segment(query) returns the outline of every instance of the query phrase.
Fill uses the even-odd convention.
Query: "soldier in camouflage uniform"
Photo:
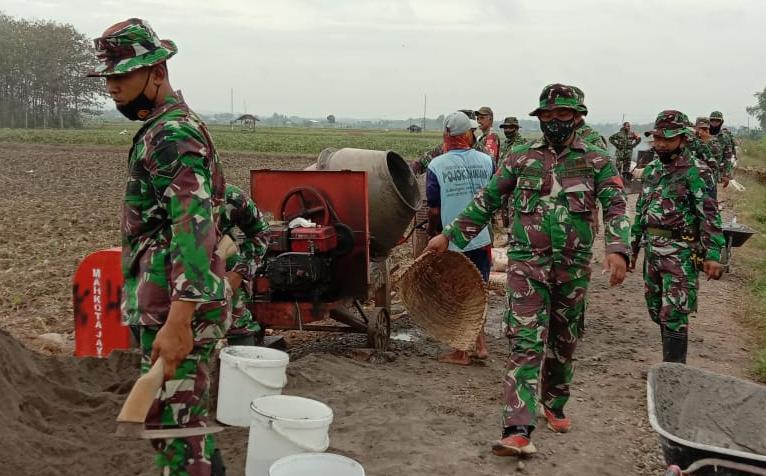
[[[622,174],[624,179],[629,180],[630,176],[630,169],[632,154],[632,150],[641,142],[641,138],[635,133],[630,130],[630,122],[625,122],[620,130],[616,133],[609,137],[609,142],[616,147],[615,157],[617,168]]]
[[[719,279],[721,275],[720,251],[724,243],[717,206],[707,190],[710,170],[696,158],[694,153],[686,147],[694,132],[686,126],[688,120],[683,113],[673,110],[665,110],[657,116],[654,129],[645,134],[653,136],[653,148],[658,156],[644,170],[642,176],[643,189],[636,204],[636,214],[631,233],[632,265],[633,270],[641,246],[645,242],[644,268],[645,296],[651,319],[661,327],[664,362],[686,362],[689,315],[697,310],[698,271],[702,270],[709,279]]]
[[[553,84],[545,87],[541,93],[539,107],[529,114],[538,117],[544,138],[513,149],[489,183],[451,224],[429,242],[428,249],[439,252],[445,250],[450,241],[462,248],[477,235],[500,205],[503,196],[510,196],[513,218],[510,232],[506,324],[511,347],[504,384],[503,435],[493,446],[493,453],[502,456],[530,454],[536,452],[530,436],[536,424],[537,390],[540,379],[540,398],[549,429],[558,432],[567,432],[571,424],[563,409],[569,399],[573,370],[572,361],[579,333],[581,316],[585,310],[594,236],[591,225],[593,208],[597,200],[601,202],[604,212],[606,253],[605,268],[611,272],[610,285],[620,284],[625,277],[629,248],[629,222],[626,216],[626,198],[619,173],[603,149],[586,143],[575,132],[585,108],[572,86]]]
[[[724,170],[723,151],[719,139],[711,135],[709,129],[709,119],[706,117],[698,117],[695,122],[695,137],[690,145],[686,145],[695,153],[697,159],[705,164],[710,170],[710,177],[709,194],[717,201],[717,183],[722,180],[722,171]]]
[[[503,159],[510,151],[513,146],[526,144],[528,142],[519,132],[520,127],[517,117],[509,116],[504,119],[503,123],[499,127],[504,131],[505,139],[500,149],[500,158]]]
[[[238,252],[226,259],[226,277],[233,291],[231,302],[232,314],[232,324],[227,334],[228,345],[255,345],[259,343],[263,331],[246,305],[252,293],[251,288],[256,270],[267,250],[269,238],[269,226],[252,200],[238,187],[227,183],[226,188],[224,212],[221,217],[219,226],[222,234],[230,236],[238,245]]]
[[[161,40],[145,21],[133,18],[111,26],[94,42],[100,63],[88,76],[106,77],[107,88],[119,111],[129,119],[143,121],[129,154],[128,175],[122,214],[122,266],[124,281],[122,312],[127,324],[140,325],[141,371],[146,373],[156,359],[163,358],[165,381],[146,419],[147,428],[189,428],[206,426],[208,387],[208,366],[217,340],[224,336],[231,321],[226,300],[225,262],[215,251],[220,235],[218,223],[223,206],[225,183],[219,159],[205,126],[196,114],[189,109],[180,92],[173,91],[168,80],[166,61],[178,51],[170,40]],[[155,462],[164,475],[204,476],[222,474],[222,463],[211,435],[151,441],[157,452]]]
[[[500,139],[498,135],[492,127],[494,115],[492,109],[486,106],[484,106],[475,111],[476,121],[478,122],[481,135],[478,137],[474,148],[487,154],[492,158],[493,164],[497,167],[500,155]]]
[[[721,181],[725,189],[733,175],[733,169],[736,158],[736,150],[733,135],[727,130],[723,130],[723,125],[724,121],[723,114],[719,111],[712,111],[709,117],[711,135],[718,140],[721,146],[723,158],[723,166],[720,172]]]

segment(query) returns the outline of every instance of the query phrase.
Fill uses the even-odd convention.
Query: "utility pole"
[[[422,130],[425,131],[426,129],[426,115],[427,99],[427,95],[424,94],[424,106],[423,113]]]
[[[235,89],[231,88],[230,93],[230,124],[232,131],[234,127],[234,90]]]

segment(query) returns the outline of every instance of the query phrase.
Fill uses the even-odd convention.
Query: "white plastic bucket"
[[[230,346],[224,348],[220,353],[220,370],[217,409],[216,416],[217,420],[228,425],[246,427],[250,426],[249,405],[253,400],[263,396],[280,394],[287,380],[286,373],[286,368],[289,362],[289,354],[278,350],[263,347],[249,346]]]
[[[361,464],[352,459],[340,455],[328,453],[302,453],[281,458],[272,464],[269,471],[268,476],[365,476],[365,472]]]
[[[295,396],[275,395],[258,398],[250,404],[251,423],[249,434],[246,465],[246,476],[268,476],[270,466],[277,460],[286,456],[302,453],[323,453],[329,446],[329,427],[333,419],[333,413],[330,407],[318,401]]]

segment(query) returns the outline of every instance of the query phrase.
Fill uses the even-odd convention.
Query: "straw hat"
[[[476,340],[484,323],[488,307],[488,300],[484,282],[479,271],[472,262],[461,253],[450,251],[440,253],[429,252],[421,255],[403,275],[399,282],[400,294],[403,303],[413,321],[430,336],[459,350],[469,351],[474,349]]]

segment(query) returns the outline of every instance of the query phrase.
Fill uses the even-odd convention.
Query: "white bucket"
[[[286,373],[289,357],[287,353],[274,349],[252,346],[230,346],[224,348],[220,353],[220,371],[218,397],[216,417],[219,422],[234,426],[246,427],[250,425],[249,406],[253,400],[263,396],[280,394],[287,380]]]
[[[278,460],[271,465],[268,475],[271,476],[365,476],[365,472],[361,464],[352,459],[339,455],[328,453],[303,453],[284,457]]]
[[[267,476],[272,463],[283,457],[300,453],[322,453],[329,447],[329,427],[333,419],[333,413],[330,407],[318,401],[295,396],[275,395],[258,398],[249,405],[252,419],[249,434],[246,465],[246,476]]]

